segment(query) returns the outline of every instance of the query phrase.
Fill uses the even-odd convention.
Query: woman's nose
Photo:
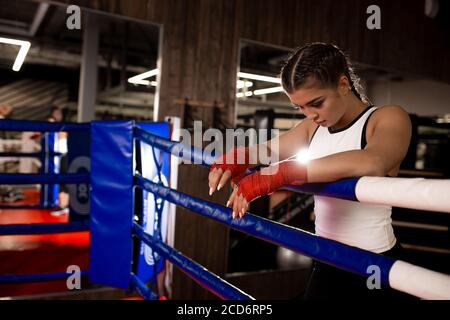
[[[316,113],[312,113],[306,114],[305,112],[306,119],[312,120],[316,120],[314,119],[318,118],[318,114]]]

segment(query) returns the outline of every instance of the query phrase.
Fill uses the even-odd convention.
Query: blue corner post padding
[[[102,121],[104,122],[92,122],[91,141],[91,199],[90,203],[91,225],[90,264],[90,281],[109,286],[128,289],[131,269],[132,253],[132,237],[131,239],[133,216],[133,132],[134,121]]]

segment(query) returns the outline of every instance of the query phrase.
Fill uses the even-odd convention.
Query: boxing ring
[[[379,267],[381,284],[424,299],[450,299],[450,276],[321,237],[305,231],[275,222],[247,213],[242,220],[231,219],[231,209],[218,204],[193,197],[170,188],[160,172],[165,162],[164,153],[175,156],[209,168],[214,159],[195,147],[186,146],[154,134],[145,129],[145,125],[129,121],[92,122],[89,128],[91,134],[90,175],[74,174],[43,176],[7,176],[9,182],[23,179],[40,183],[68,183],[89,182],[91,187],[90,196],[90,221],[77,222],[71,227],[86,228],[88,222],[91,235],[89,278],[92,282],[113,287],[136,290],[146,299],[158,299],[157,295],[146,283],[156,284],[155,272],[142,276],[143,248],[151,248],[150,257],[154,266],[166,259],[198,283],[222,299],[248,300],[253,298],[165,243],[161,231],[163,208],[169,203],[189,209],[193,212],[226,225],[234,229],[308,256],[322,262],[364,277],[369,277],[368,268],[375,266]],[[299,187],[289,186],[289,190],[356,201],[432,211],[450,212],[450,180],[437,180],[394,178],[362,177],[325,184],[310,184]],[[148,199],[143,193],[151,194],[153,198],[153,225],[147,226],[142,216],[142,207]],[[155,162],[157,171],[152,179],[147,178],[142,165],[151,160]],[[21,226],[6,227],[1,225],[0,234],[21,232]],[[14,275],[0,276],[0,283],[14,279]],[[151,153],[143,152],[142,145],[150,146]],[[67,130],[67,127],[58,127],[58,130]],[[40,232],[46,231],[44,225]],[[154,159],[147,159],[148,154]],[[68,230],[61,227],[60,231]]]
[[[0,173],[0,185],[41,185],[39,204],[28,205],[18,204],[0,204],[0,210],[18,210],[22,209],[39,211],[52,209],[57,203],[58,184],[89,184],[90,177],[87,172],[60,174],[55,159],[63,156],[55,148],[56,137],[57,133],[62,131],[69,132],[75,136],[88,132],[90,128],[90,124],[55,123],[34,121],[0,120],[0,131],[31,132],[42,134],[41,145],[41,150],[37,152],[0,152],[0,157],[33,158],[41,161],[40,173]],[[0,225],[0,236],[41,236],[65,233],[82,232],[90,230],[88,217],[81,218],[74,213],[69,223],[46,223],[8,224]],[[65,272],[54,272],[42,274],[16,274],[0,275],[0,284],[20,284],[64,280],[73,274]],[[82,270],[80,276],[88,275],[88,270]]]

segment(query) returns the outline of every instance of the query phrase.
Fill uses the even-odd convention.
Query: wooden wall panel
[[[137,0],[130,1],[110,0],[87,0],[73,1],[65,0],[59,2],[74,3],[86,7],[164,25],[163,64],[163,75],[161,89],[160,119],[167,114],[183,116],[182,108],[173,104],[174,99],[187,97],[199,100],[220,100],[226,104],[226,110],[222,111],[223,120],[232,126],[234,119],[234,83],[240,37],[248,39],[292,48],[311,41],[330,41],[336,43],[349,52],[354,60],[364,63],[428,77],[442,81],[450,82],[450,62],[449,31],[445,32],[434,20],[424,16],[424,0],[348,0],[344,1],[324,0],[222,0]],[[382,30],[370,30],[366,29],[367,7],[372,4],[377,4],[381,7]],[[211,110],[199,110],[197,116],[207,123],[211,122]]]
[[[350,52],[353,59],[357,61],[385,68],[398,70],[413,74],[421,75],[443,81],[450,82],[450,63],[447,57],[450,56],[449,37],[449,32],[440,27],[435,20],[425,17],[424,12],[424,2],[420,0],[409,1],[405,0],[390,1],[386,0],[349,0],[343,1],[321,0],[286,0],[281,3],[270,0],[247,0],[239,2],[238,16],[242,31],[240,35],[244,38],[289,47],[295,47],[308,42],[319,41],[328,41],[333,42]],[[381,30],[370,30],[366,28],[367,7],[372,4],[380,5],[382,25]]]
[[[202,0],[194,1],[183,1],[172,9],[172,13],[164,23],[163,66],[161,90],[161,102],[160,118],[169,114],[183,116],[182,106],[173,105],[174,99],[182,99],[186,97],[190,99],[210,102],[217,101],[223,102],[226,106],[222,119],[232,125],[229,121],[234,119],[234,84],[236,80],[237,60],[237,35],[234,30],[235,23],[234,19],[235,1],[224,2],[220,1]],[[212,109],[198,109],[196,117],[203,120],[206,127],[212,124]]]
[[[258,272],[242,273],[230,274],[226,275],[226,280],[253,297],[257,300],[299,300],[303,298],[304,291],[305,291],[311,270],[310,268],[298,268],[300,269],[280,270],[269,270]]]

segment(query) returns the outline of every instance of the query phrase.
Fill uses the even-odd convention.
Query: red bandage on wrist
[[[306,166],[294,160],[288,160],[263,169],[260,171],[247,176],[240,181],[238,188],[238,195],[242,194],[247,201],[249,202],[263,195],[267,195],[272,193],[283,186],[295,184],[300,185],[307,182],[307,171]]]
[[[234,148],[229,151],[217,159],[214,164],[210,168],[210,170],[214,170],[216,168],[220,168],[224,172],[228,170],[231,172],[231,178],[234,183],[237,183],[245,176],[247,169],[253,166],[250,162],[250,158],[249,149],[244,147],[240,147],[238,148]]]

